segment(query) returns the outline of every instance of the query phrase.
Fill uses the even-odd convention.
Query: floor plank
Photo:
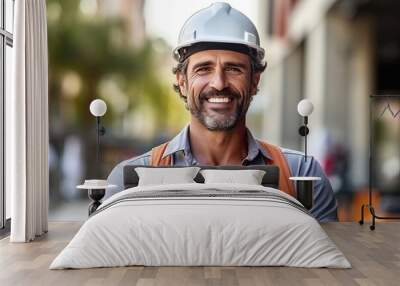
[[[50,271],[48,267],[57,254],[64,248],[81,226],[81,222],[52,222],[49,226],[49,233],[30,243],[10,243],[8,238],[0,239],[0,285],[61,285],[104,285],[169,286],[192,285],[204,286],[215,285],[243,286],[286,285],[386,285],[399,285],[397,277],[400,272],[400,222],[389,222],[379,223],[375,231],[370,231],[368,225],[360,226],[356,223],[327,223],[322,225],[331,238],[344,253],[352,264],[353,269],[315,269],[280,267],[145,267],[141,266],[76,270],[64,270]]]

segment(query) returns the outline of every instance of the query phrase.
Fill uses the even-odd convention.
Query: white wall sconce
[[[107,106],[105,102],[103,100],[99,99],[95,99],[90,103],[90,107],[89,108],[92,115],[96,117],[96,123],[97,143],[96,149],[97,165],[99,169],[100,167],[100,159],[101,161],[100,152],[100,137],[104,135],[106,131],[105,130],[104,126],[101,126],[100,119],[105,114],[107,110]]]
[[[299,134],[304,137],[304,141],[305,143],[304,145],[305,161],[307,161],[307,135],[309,134],[308,123],[308,116],[312,114],[314,107],[311,101],[307,99],[302,99],[298,104],[297,108],[298,112],[303,118],[303,124],[299,129]]]

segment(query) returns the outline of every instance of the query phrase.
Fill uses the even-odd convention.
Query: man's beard
[[[191,104],[187,104],[187,106],[192,115],[196,117],[206,128],[212,131],[219,131],[230,130],[234,128],[240,120],[245,116],[249,106],[252,96],[245,94],[243,97],[237,92],[228,87],[221,91],[211,90],[200,93],[197,105]],[[235,110],[227,114],[213,114],[217,111],[210,113],[204,108],[204,103],[208,98],[213,97],[219,97],[227,97],[236,102]]]

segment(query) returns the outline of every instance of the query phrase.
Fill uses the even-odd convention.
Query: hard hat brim
[[[258,60],[263,60],[265,52],[264,49],[256,45],[251,44],[245,41],[235,41],[223,39],[215,40],[217,39],[211,39],[209,40],[205,39],[201,41],[194,41],[185,43],[176,47],[173,51],[173,57],[178,61],[183,61],[188,57],[193,54],[193,52],[185,53],[185,57],[180,52],[181,50],[187,48],[189,51],[191,47],[196,47],[196,52],[206,50],[217,49],[236,50],[234,47],[239,46],[247,47],[249,52],[245,54],[254,57]],[[256,51],[253,53],[250,52],[251,50]],[[237,49],[240,53],[241,49]]]

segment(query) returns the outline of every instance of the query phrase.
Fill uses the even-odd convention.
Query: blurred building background
[[[267,99],[263,113],[262,136],[280,145],[295,149],[303,149],[301,138],[296,134],[301,121],[296,111],[297,102],[306,97],[314,103],[315,110],[310,119],[310,151],[321,163],[329,177],[340,202],[340,218],[344,220],[359,219],[360,204],[367,201],[365,191],[368,186],[369,130],[369,94],[400,94],[400,25],[398,20],[400,15],[400,2],[394,0],[268,0],[260,2],[260,23],[268,61],[268,68],[264,76],[261,93],[265,94]],[[383,158],[385,151],[388,161],[376,160],[375,165],[378,171],[385,166],[392,166],[391,171],[376,176],[377,180],[392,180],[392,187],[384,187],[374,199],[382,212],[399,212],[400,178],[400,117],[389,117],[387,124],[395,127],[394,135],[385,141],[394,149],[387,155],[387,148],[381,148],[383,142],[379,141],[373,158]],[[400,110],[398,103],[392,102],[394,112]]]
[[[75,187],[86,179],[95,178],[99,171],[95,163],[95,120],[87,110],[92,99],[101,98],[107,102],[108,110],[103,121],[107,131],[103,139],[101,175],[104,179],[117,162],[145,152],[153,146],[174,136],[188,120],[189,116],[177,94],[171,89],[174,78],[171,72],[174,62],[170,54],[183,21],[198,9],[208,6],[213,1],[99,0],[47,0],[49,46],[51,169],[51,219],[85,219],[87,202]],[[288,148],[303,150],[302,139],[297,133],[302,120],[297,113],[297,102],[304,98],[312,100],[316,109],[310,118],[310,151],[320,162],[329,176],[339,201],[341,221],[359,219],[360,204],[367,202],[369,141],[369,94],[400,93],[400,25],[398,21],[400,14],[400,2],[395,0],[270,0],[226,1],[250,17],[258,28],[266,53],[268,67],[262,78],[259,94],[254,99],[248,115],[248,125],[256,136]],[[390,183],[377,186],[380,191],[373,195],[380,212],[395,214],[400,208],[400,116],[386,116],[379,122],[382,140],[377,140],[376,170],[383,170],[376,179]],[[390,106],[395,115],[400,108],[397,101]],[[385,130],[385,124],[393,127]]]

